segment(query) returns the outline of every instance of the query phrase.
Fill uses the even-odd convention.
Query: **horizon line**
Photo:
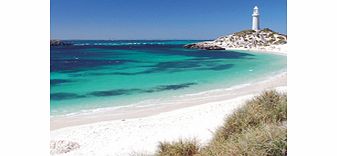
[[[149,40],[147,41],[156,40],[158,41],[163,40],[163,41],[166,40],[164,41],[171,40],[215,40],[213,39],[64,39],[54,38],[50,38],[50,40],[95,40],[110,41],[129,41],[142,40],[146,40],[144,41]]]

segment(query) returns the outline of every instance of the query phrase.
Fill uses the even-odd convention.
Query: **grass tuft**
[[[191,156],[196,155],[200,153],[200,146],[195,139],[192,139],[184,140],[181,139],[175,142],[160,142],[158,147],[159,149],[156,155],[159,156]]]

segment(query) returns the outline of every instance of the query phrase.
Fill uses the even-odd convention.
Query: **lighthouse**
[[[259,11],[257,6],[255,6],[253,10],[252,19],[252,30],[255,30],[256,31],[260,29],[259,20]]]

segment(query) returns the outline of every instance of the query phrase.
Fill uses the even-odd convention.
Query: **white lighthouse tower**
[[[255,6],[253,11],[252,18],[252,30],[255,30],[256,31],[260,29],[259,20],[259,11],[257,6]]]

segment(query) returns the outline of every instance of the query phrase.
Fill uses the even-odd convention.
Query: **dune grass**
[[[195,139],[187,139],[185,140],[181,139],[175,142],[160,142],[158,148],[159,148],[157,153],[161,156],[192,156],[200,153],[200,146]]]
[[[219,128],[215,133],[213,139],[206,145],[202,147],[194,140],[180,140],[176,142],[161,142],[156,155],[161,156],[228,156],[281,156],[287,154],[287,129],[286,125],[287,117],[287,95],[279,93],[275,91],[267,91],[249,101],[241,108],[237,110],[230,116],[226,119],[224,125]]]

